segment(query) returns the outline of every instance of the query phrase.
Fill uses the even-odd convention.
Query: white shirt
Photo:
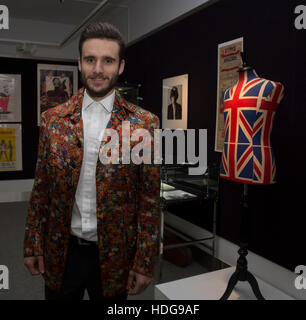
[[[98,158],[98,154],[105,129],[110,119],[115,97],[115,91],[107,97],[97,102],[90,97],[85,90],[82,108],[82,113],[84,136],[84,155],[79,179],[75,197],[75,201],[72,213],[71,228],[71,234],[90,241],[97,241],[97,228],[96,205],[96,166]]]

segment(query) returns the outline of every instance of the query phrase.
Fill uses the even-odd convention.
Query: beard
[[[117,74],[110,78],[110,77],[103,76],[102,74],[95,74],[88,76],[86,76],[82,71],[81,74],[81,81],[86,89],[88,94],[93,98],[102,98],[112,91],[116,84],[119,76],[119,74]],[[89,84],[89,79],[93,79],[94,78],[102,78],[106,80],[104,81],[108,81],[108,83],[106,87],[96,89],[94,86]]]

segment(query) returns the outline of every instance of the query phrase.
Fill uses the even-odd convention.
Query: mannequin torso
[[[276,169],[273,151],[270,145],[270,136],[273,124],[275,113],[284,93],[284,88],[281,83],[259,78],[254,69],[250,69],[239,72],[238,83],[225,91],[223,96],[224,104],[225,138],[221,164],[220,177],[242,183],[253,184],[272,184],[276,182]]]

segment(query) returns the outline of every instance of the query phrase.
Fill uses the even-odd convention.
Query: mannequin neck
[[[245,81],[243,80],[247,79],[247,83],[248,82],[256,78],[258,78],[258,76],[256,72],[253,68],[251,68],[243,71],[239,71],[239,81]]]

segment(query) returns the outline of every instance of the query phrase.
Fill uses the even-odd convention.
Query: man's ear
[[[78,68],[81,73],[81,59],[79,56],[78,61]]]
[[[125,61],[123,58],[120,63],[119,71],[119,75],[121,75],[123,73],[125,66]]]

